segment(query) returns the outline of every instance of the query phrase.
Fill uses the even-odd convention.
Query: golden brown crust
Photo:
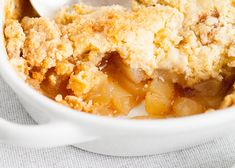
[[[52,88],[52,94],[58,102],[62,103],[78,110],[84,110],[90,113],[93,102],[84,99],[86,94],[108,78],[100,69],[103,60],[107,58],[110,53],[117,52],[123,63],[132,69],[137,69],[144,73],[145,79],[162,78],[166,78],[158,72],[163,71],[174,75],[172,82],[179,83],[185,87],[192,87],[196,84],[211,79],[215,79],[221,81],[227,76],[227,72],[234,71],[235,65],[235,12],[234,1],[230,0],[225,1],[215,0],[140,0],[135,5],[131,11],[119,6],[104,7],[98,8],[82,5],[75,5],[71,8],[62,9],[58,14],[55,20],[41,17],[24,17],[21,21],[22,13],[22,6],[28,2],[20,0],[10,1],[7,4],[5,27],[4,31],[6,42],[6,47],[10,61],[19,73],[21,77],[38,90],[43,93],[40,87],[46,83]],[[234,104],[234,93],[226,97],[222,107],[226,107],[230,105]],[[57,90],[62,89],[67,91],[62,93]],[[16,11],[12,8],[19,6]],[[65,80],[68,83],[64,86]]]

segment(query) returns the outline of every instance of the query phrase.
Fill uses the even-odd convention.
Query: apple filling
[[[6,5],[6,15],[4,23],[4,33],[6,50],[11,64],[16,70],[21,78],[32,87],[42,94],[60,103],[76,110],[98,115],[142,119],[177,117],[187,116],[229,107],[235,105],[235,10],[233,0],[216,1],[212,0],[196,0],[192,1],[178,0],[133,0],[132,10],[117,5],[98,7],[94,7],[83,4],[75,4],[71,7],[67,7],[58,12],[54,19],[38,16],[31,6],[28,0],[7,0]],[[144,106],[145,110],[139,110],[144,113],[137,114],[135,109]]]
[[[76,82],[76,89],[72,87],[69,87],[69,81],[68,77],[61,75],[57,75],[55,69],[48,70],[46,77],[42,82],[40,87],[45,95],[52,98],[57,97],[58,101],[64,104],[79,110],[87,110],[87,112],[100,115],[111,116],[128,116],[129,112],[138,105],[142,103],[145,107],[146,113],[144,116],[137,116],[133,118],[155,118],[178,117],[193,115],[202,113],[211,109],[219,109],[224,98],[231,89],[234,82],[234,77],[231,76],[229,79],[222,81],[215,79],[211,79],[198,83],[191,88],[182,86],[175,81],[182,81],[181,76],[174,75],[174,79],[171,73],[167,74],[167,72],[160,70],[156,72],[156,78],[152,79],[148,78],[144,72],[138,69],[133,69],[122,61],[118,53],[114,52],[107,55],[97,67],[96,76],[100,80],[94,87],[84,94],[82,83]],[[80,103],[85,103],[85,106],[91,106],[86,109],[82,105],[76,106]],[[83,98],[80,100],[73,99],[78,95]],[[59,100],[59,97],[66,97],[65,100]],[[77,71],[81,72],[78,67]],[[77,93],[72,90],[75,89]]]

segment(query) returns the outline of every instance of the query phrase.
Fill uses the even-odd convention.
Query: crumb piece
[[[102,72],[98,70],[98,68],[88,64],[82,64],[77,66],[79,66],[79,72],[71,75],[69,81],[68,88],[72,90],[76,96],[80,96],[87,93],[96,86],[100,84],[106,77]]]
[[[66,62],[58,62],[56,65],[56,73],[59,75],[69,75],[73,72],[74,66],[72,63]]]
[[[20,24],[17,20],[7,20],[5,23],[5,27],[4,31],[6,39],[6,48],[9,58],[14,58],[12,57],[18,58],[22,56],[22,49],[24,45],[25,37],[25,35],[22,28]]]
[[[24,80],[26,80],[28,77],[29,73],[28,64],[27,66],[27,61],[24,59],[20,57],[18,57],[20,58],[14,57],[10,59],[10,62],[16,70],[17,73],[18,71],[19,76]]]
[[[81,97],[71,96],[67,96],[63,99],[62,95],[57,95],[55,98],[56,101],[63,104],[68,106],[74,109],[81,111],[91,112],[92,110],[92,101],[85,102]]]
[[[26,38],[23,51],[24,56],[29,62],[31,66],[41,66],[44,64],[45,67],[48,68],[55,66],[56,59],[60,61],[67,58],[72,55],[73,52],[72,45],[69,40],[66,36],[62,37],[61,38],[61,33],[58,25],[53,21],[46,18],[30,18],[26,17],[22,20],[21,24],[23,28],[26,35]]]

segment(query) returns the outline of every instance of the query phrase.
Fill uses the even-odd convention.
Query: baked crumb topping
[[[54,20],[47,18],[26,16],[21,19],[23,15],[22,8],[12,10],[14,5],[27,4],[27,1],[9,0],[6,6],[6,16],[4,32],[6,41],[6,48],[10,61],[23,79],[40,92],[61,103],[78,110],[105,115],[126,115],[134,107],[144,99],[149,100],[151,108],[146,108],[150,115],[155,115],[154,111],[160,108],[163,112],[162,116],[174,116],[191,115],[186,110],[182,110],[182,104],[189,104],[198,109],[193,113],[199,113],[210,108],[224,108],[234,104],[234,91],[228,91],[234,82],[235,52],[235,4],[233,0],[222,1],[218,0],[139,0],[133,2],[133,9],[130,11],[120,6],[98,7],[93,7],[82,4],[78,4],[62,9]],[[169,87],[160,87],[160,89],[170,89],[165,93],[160,93],[157,88],[151,90],[146,89],[154,83],[161,86],[161,81],[171,83]],[[164,100],[161,104],[153,105],[159,98],[161,94],[169,94],[169,100]],[[211,85],[211,92],[201,89],[201,85],[205,88]],[[207,93],[207,101],[200,95],[203,91]],[[173,113],[170,111],[179,111],[181,108],[183,114]],[[117,99],[122,99],[128,103],[124,104]],[[106,99],[101,101],[100,94]],[[227,85],[223,89],[219,84]],[[186,90],[194,90],[187,94]],[[180,85],[177,90],[175,85]],[[170,108],[173,102],[177,102]],[[208,100],[214,98],[213,102]],[[107,87],[103,90],[102,86]],[[184,93],[181,99],[182,92]]]

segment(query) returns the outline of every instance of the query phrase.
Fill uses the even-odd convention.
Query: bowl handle
[[[0,142],[10,144],[17,145],[25,147],[32,147],[39,148],[48,147],[52,147],[68,145],[76,144],[92,140],[96,138],[97,137],[86,135],[85,136],[84,131],[81,130],[76,126],[71,123],[64,121],[55,120],[57,121],[51,121],[45,124],[39,125],[22,125],[13,123],[0,118]]]

